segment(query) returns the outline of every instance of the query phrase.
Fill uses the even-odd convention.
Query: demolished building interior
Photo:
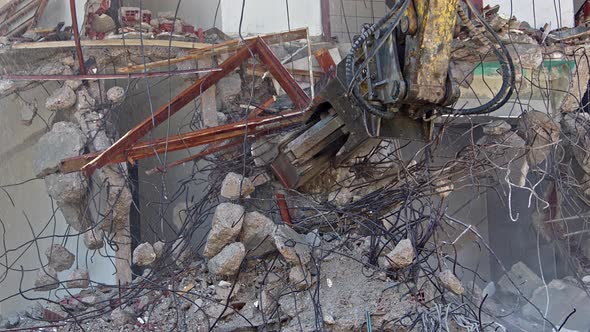
[[[379,0],[258,1],[215,0],[208,2],[100,0],[12,0],[0,4],[0,331],[590,331],[590,60],[590,3],[584,2],[570,23],[550,0],[554,23],[520,16],[509,1],[437,0]],[[532,2],[534,15],[542,14],[541,0]],[[62,1],[63,16],[54,14]]]

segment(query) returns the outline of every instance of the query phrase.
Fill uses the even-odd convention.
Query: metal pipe
[[[82,76],[87,74],[84,62],[84,59],[81,46],[80,39],[78,24],[77,19],[75,0],[70,0],[70,10],[72,22],[72,28],[74,35],[76,47],[77,56],[79,64],[79,71]]]

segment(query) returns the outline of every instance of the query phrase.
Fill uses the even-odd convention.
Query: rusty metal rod
[[[74,75],[0,75],[0,78],[16,81],[16,80],[35,81],[54,81],[77,80],[105,80],[124,79],[145,78],[162,77],[174,75],[186,75],[219,71],[221,71],[221,68],[202,68],[204,69],[182,70],[167,72],[153,72],[141,73],[119,74],[96,74]]]
[[[76,47],[77,56],[79,64],[79,71],[82,76],[87,74],[84,62],[84,59],[81,46],[80,39],[78,24],[77,19],[75,0],[70,0],[70,10],[72,22],[72,28],[74,35]]]

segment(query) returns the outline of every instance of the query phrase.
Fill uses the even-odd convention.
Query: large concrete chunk
[[[217,206],[212,221],[212,227],[207,239],[203,254],[208,258],[211,258],[216,255],[228,244],[235,241],[241,231],[244,217],[244,208],[240,205],[229,203],[222,203]]]
[[[560,124],[545,113],[536,111],[529,111],[521,115],[520,122],[520,129],[524,134],[526,143],[529,150],[527,154],[527,160],[530,165],[538,165],[547,159],[554,146],[558,143],[561,130]]]
[[[511,267],[510,271],[499,279],[498,284],[503,291],[515,294],[519,294],[515,286],[510,281],[507,276],[509,276],[526,298],[530,297],[537,288],[543,285],[542,279],[522,262],[518,262]]]
[[[76,269],[69,274],[67,278],[66,286],[69,288],[88,288],[90,283],[89,274],[88,270],[84,269]]]
[[[462,295],[464,292],[464,288],[461,283],[461,282],[455,275],[451,270],[447,269],[438,273],[437,277],[443,286],[448,290],[457,295]]]
[[[242,175],[231,172],[226,175],[226,177],[222,183],[221,192],[221,196],[230,199],[235,200],[241,197],[245,197],[249,195],[254,192],[255,188],[250,179],[242,176]]]
[[[588,314],[590,311],[590,298],[585,291],[577,286],[561,280],[553,280],[546,287],[542,286],[535,290],[530,298],[531,303],[526,303],[522,309],[523,314],[528,317],[540,319],[541,315],[538,310],[544,313],[546,307],[548,308],[547,315],[547,319],[553,322],[563,322],[565,316],[569,318],[561,331],[567,330],[570,331],[587,331],[589,326]],[[576,313],[570,316],[568,315],[575,309]],[[546,302],[549,298],[549,303]]]
[[[56,271],[60,272],[71,268],[75,260],[75,256],[64,247],[58,244],[54,244],[46,250],[45,255],[49,261],[49,266],[55,269]]]
[[[65,110],[70,108],[75,105],[77,98],[76,93],[68,86],[64,86],[56,90],[53,93],[46,101],[45,105],[48,110],[54,111]]]
[[[104,238],[104,231],[98,228],[94,228],[94,229],[89,230],[84,233],[84,243],[89,250],[96,250],[102,248],[104,245],[103,236]]]
[[[239,270],[241,263],[245,256],[245,248],[243,244],[238,242],[227,245],[219,254],[218,254],[208,261],[208,266],[209,272],[217,275],[228,276],[234,275]]]
[[[88,188],[87,182],[85,181],[80,173],[73,173],[65,174],[57,173],[48,175],[45,178],[45,182],[48,193],[50,197],[57,201],[64,202],[77,203],[82,202]]]
[[[239,236],[239,240],[245,245],[247,251],[252,250],[249,255],[256,256],[260,256],[276,250],[272,236],[276,226],[273,221],[262,214],[258,212],[247,212],[243,220],[242,230]]]
[[[282,225],[276,228],[272,235],[275,246],[286,261],[294,265],[306,265],[310,260],[310,249],[304,237],[288,226]]]
[[[83,151],[86,139],[79,128],[75,124],[67,122],[57,122],[53,127],[51,131],[42,136],[36,145],[33,156],[33,170],[38,177],[44,177],[44,176],[58,171],[61,160],[80,155]]]
[[[133,252],[133,263],[139,266],[145,266],[149,265],[154,262],[156,258],[156,254],[151,244],[146,242],[141,244],[137,246]]]
[[[416,257],[414,248],[410,239],[404,239],[398,243],[392,251],[388,254],[386,256],[388,262],[392,268],[401,269],[410,266]]]
[[[107,91],[107,99],[111,102],[116,104],[120,103],[124,100],[125,96],[125,90],[121,87],[116,86],[111,88]]]
[[[48,266],[44,269],[40,269],[37,274],[34,284],[35,288],[35,291],[49,291],[58,288],[59,284],[59,281],[57,277],[57,271],[50,266]]]

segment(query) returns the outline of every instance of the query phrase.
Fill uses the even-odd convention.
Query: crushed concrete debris
[[[529,148],[527,159],[530,165],[538,165],[547,159],[551,151],[558,142],[561,131],[561,128],[558,121],[554,120],[546,114],[538,111],[530,111],[522,114],[519,125]]]
[[[386,255],[387,263],[387,268],[401,269],[405,268],[411,265],[415,258],[415,250],[410,239],[404,239],[398,243],[390,253]]]
[[[45,255],[49,261],[49,265],[59,272],[67,270],[71,268],[75,260],[75,255],[73,254],[60,244],[54,244],[45,251]]]
[[[41,137],[35,147],[33,155],[33,169],[35,174],[39,177],[43,177],[47,175],[58,171],[61,160],[80,155],[83,151],[86,142],[86,138],[77,126],[72,123],[66,122],[59,122],[54,124],[52,130]]]
[[[118,307],[112,311],[110,315],[110,319],[118,326],[125,326],[126,324],[130,324],[134,322],[135,320],[133,313],[120,307]]]
[[[294,265],[306,265],[310,260],[310,250],[304,237],[288,226],[284,225],[276,227],[275,231],[271,234],[277,249],[286,261]]]
[[[437,278],[445,288],[457,295],[462,295],[465,290],[460,281],[450,269],[446,269],[442,271],[437,273]]]
[[[54,174],[50,174],[45,177],[45,182],[48,193],[54,200],[65,202],[78,203],[82,200],[88,188],[87,183],[82,177],[82,175],[77,173],[72,173],[66,174],[56,173]]]
[[[77,103],[76,108],[79,110],[91,110],[95,107],[96,103],[96,101],[90,94],[87,89],[83,88],[84,89],[81,89],[76,92],[77,96]]]
[[[84,243],[86,247],[90,250],[97,250],[103,247],[104,243],[103,239],[105,235],[103,230],[99,228],[94,228],[89,230],[84,233]]]
[[[205,257],[210,258],[216,255],[227,245],[236,240],[241,230],[245,213],[243,207],[239,205],[231,203],[220,203],[217,207],[213,216],[212,224],[203,253]]]
[[[125,97],[125,90],[121,87],[116,86],[111,88],[107,91],[107,99],[111,102],[115,104],[118,104],[124,101]]]
[[[165,246],[165,243],[161,241],[158,241],[154,243],[152,247],[153,247],[154,252],[156,255],[156,259],[159,259],[164,256],[163,255]]]
[[[45,105],[48,110],[54,111],[65,110],[70,108],[74,106],[76,102],[77,98],[76,93],[68,86],[64,86],[58,89],[53,92],[51,96],[47,98]]]
[[[305,266],[297,265],[292,267],[289,271],[289,280],[294,287],[298,290],[303,290],[307,288],[313,282],[313,278],[312,278],[310,273]]]
[[[242,176],[242,175],[231,172],[230,171],[225,178],[222,183],[221,192],[221,196],[232,200],[236,200],[240,198],[246,197],[254,192],[255,188],[250,179]]]
[[[216,275],[228,276],[232,276],[239,270],[241,262],[244,258],[246,253],[245,248],[243,244],[239,242],[234,243],[230,244],[223,248],[220,253],[219,253],[209,260],[208,264],[208,268],[210,272]]]
[[[517,295],[519,295],[519,293],[515,286],[510,282],[510,278],[525,297],[530,297],[535,290],[543,285],[542,279],[522,262],[518,262],[512,266],[508,273],[501,277],[498,284],[503,291]]]
[[[48,266],[43,269],[39,269],[34,283],[35,291],[48,291],[59,288],[59,282],[56,270],[52,266]]]
[[[88,288],[90,284],[89,272],[85,269],[75,269],[68,275],[66,285],[69,288]]]
[[[133,264],[140,266],[146,266],[152,264],[156,259],[156,254],[153,247],[150,243],[145,242],[137,246],[133,252]]]
[[[74,91],[78,90],[82,85],[82,81],[80,80],[68,80],[64,82],[64,85],[68,87]]]
[[[250,255],[255,257],[264,255],[276,250],[271,235],[276,227],[273,221],[257,211],[253,212],[249,212],[245,214],[242,226],[242,230],[239,236],[239,241],[243,243],[247,251],[249,251]]]

